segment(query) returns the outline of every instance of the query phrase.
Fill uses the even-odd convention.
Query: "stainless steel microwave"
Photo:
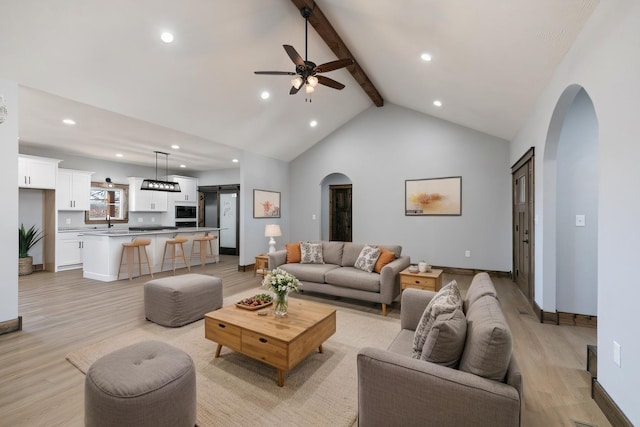
[[[175,206],[175,218],[178,219],[196,219],[197,215],[197,207],[195,206]]]

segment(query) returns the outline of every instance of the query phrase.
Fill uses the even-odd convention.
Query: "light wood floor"
[[[58,273],[39,272],[19,279],[19,312],[23,319],[23,331],[0,336],[0,426],[79,426],[83,424],[84,376],[63,358],[72,350],[130,330],[144,324],[143,285],[149,277],[105,283],[82,278],[81,269]],[[514,337],[514,350],[518,356],[525,380],[524,426],[559,426],[576,427],[576,422],[602,427],[610,425],[590,397],[589,377],[586,371],[586,344],[596,344],[596,330],[581,327],[546,325],[540,324],[527,306],[525,300],[510,280],[493,278]],[[254,278],[253,272],[237,272],[237,257],[222,256],[220,264],[193,268],[195,273],[213,274],[223,279],[225,297],[260,285],[260,278]],[[380,305],[305,293],[302,297],[372,312],[380,312]],[[444,280],[456,279],[463,291],[468,288],[472,276],[446,275]],[[396,302],[390,307],[389,316],[399,318],[400,305]]]

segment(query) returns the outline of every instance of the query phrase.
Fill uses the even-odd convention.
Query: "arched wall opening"
[[[351,185],[352,183],[351,179],[347,176],[341,173],[333,173],[324,177],[321,183],[321,205],[320,215],[321,217],[319,222],[321,227],[320,234],[321,240],[330,240],[330,193],[329,188],[333,185]]]
[[[553,113],[546,141],[543,159],[543,216],[544,220],[543,237],[543,310],[588,315],[597,315],[597,258],[598,196],[598,123],[594,106],[587,92],[580,85],[571,85],[562,94]]]

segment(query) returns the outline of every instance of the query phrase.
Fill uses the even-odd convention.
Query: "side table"
[[[442,286],[442,274],[443,270],[433,269],[431,271],[422,273],[421,272],[413,273],[409,272],[408,268],[399,273],[400,275],[400,282],[401,292],[407,288],[413,288],[434,291],[438,291]]]
[[[266,274],[268,270],[268,255],[266,254],[260,254],[255,257],[254,272],[254,277],[258,274],[260,274],[264,277]]]

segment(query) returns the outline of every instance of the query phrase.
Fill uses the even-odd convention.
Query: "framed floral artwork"
[[[411,216],[436,215],[461,215],[461,176],[456,177],[434,178],[410,180],[405,180],[405,216]]]
[[[260,190],[254,189],[253,196],[253,218],[280,218],[280,211],[281,193],[272,191]]]

